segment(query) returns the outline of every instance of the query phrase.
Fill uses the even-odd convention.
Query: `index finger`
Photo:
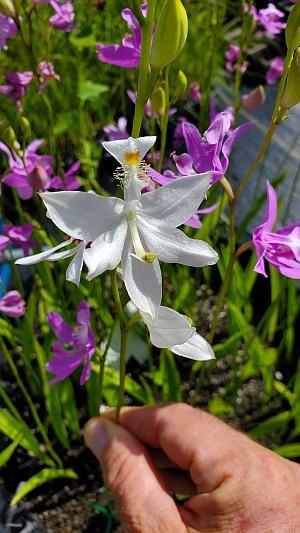
[[[145,444],[155,448],[161,448],[170,459],[181,468],[189,471],[192,479],[200,492],[210,492],[216,488],[230,471],[232,463],[230,459],[236,438],[247,439],[213,416],[201,410],[193,408],[183,403],[166,405],[126,408],[121,410],[120,423]]]

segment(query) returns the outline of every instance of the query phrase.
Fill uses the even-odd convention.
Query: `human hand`
[[[114,411],[110,410],[100,417],[92,419],[85,428],[85,439],[88,446],[100,461],[105,479],[110,488],[121,518],[125,533],[296,533],[300,531],[300,466],[278,456],[209,414],[184,404],[165,405],[121,409],[120,425],[113,423]],[[177,505],[172,496],[175,492],[190,496],[183,505]]]

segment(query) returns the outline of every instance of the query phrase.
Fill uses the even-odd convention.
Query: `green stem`
[[[121,329],[121,335],[120,358],[120,367],[119,371],[120,375],[119,390],[119,394],[117,406],[116,411],[116,422],[119,422],[120,414],[121,409],[124,404],[125,381],[126,377],[126,358],[127,352],[128,336],[129,330],[126,326]]]
[[[283,117],[283,111],[278,115],[278,120],[270,122],[269,126],[260,149],[257,155],[241,182],[235,194],[235,198],[233,204],[235,209],[241,194],[246,186],[250,178],[256,169],[259,163],[262,159],[266,152],[268,148],[274,133],[278,125]]]
[[[0,342],[1,348],[9,366],[22,393],[29,407],[32,414],[34,420],[48,448],[49,452],[54,460],[61,469],[63,465],[61,460],[53,449],[52,445],[49,439],[46,431],[41,421],[36,408],[22,380],[11,356],[3,340],[0,337]]]
[[[139,70],[137,94],[133,124],[132,131],[132,137],[139,137],[141,126],[144,114],[144,110],[147,99],[147,92],[149,77],[149,72],[150,64],[149,66],[151,44],[153,23],[154,23],[154,19],[156,0],[149,0],[148,3],[147,16],[144,23],[141,28],[142,37],[141,44],[141,56]]]
[[[126,324],[126,318],[123,309],[122,305],[118,288],[117,280],[116,269],[115,269],[110,272],[110,273],[112,289],[114,299],[116,307],[117,313],[120,323],[120,325]]]
[[[164,82],[163,87],[165,91],[166,101],[166,106],[164,114],[161,120],[161,140],[160,153],[160,157],[157,170],[161,172],[162,167],[165,155],[166,144],[167,138],[167,132],[169,117],[169,73],[171,67],[167,66],[165,72],[165,78]]]
[[[99,407],[102,405],[103,397],[104,373],[105,369],[105,364],[108,351],[111,345],[112,340],[116,324],[116,319],[112,327],[106,344],[105,349],[100,359],[99,381]]]

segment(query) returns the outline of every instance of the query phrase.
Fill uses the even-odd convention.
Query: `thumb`
[[[85,442],[100,462],[105,480],[111,490],[113,498],[119,511],[125,532],[136,533],[162,532],[166,533],[175,531],[179,533],[186,531],[174,502],[167,492],[145,448],[140,441],[124,428],[107,419],[98,417],[89,421],[85,429]]]

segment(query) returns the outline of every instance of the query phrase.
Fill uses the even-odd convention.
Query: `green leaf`
[[[93,101],[98,101],[100,96],[104,93],[106,93],[109,89],[109,87],[105,85],[96,83],[90,80],[86,80],[86,81],[82,83],[79,89],[78,94],[79,98],[84,101],[88,100]]]
[[[2,468],[9,460],[20,443],[22,438],[22,434],[19,434],[16,439],[0,453],[0,468]]]
[[[62,382],[58,383],[60,400],[62,406],[63,414],[67,422],[70,429],[74,435],[79,435],[80,431],[79,421],[74,392],[72,383],[70,379],[67,379]]]
[[[105,368],[104,385],[104,395],[109,405],[114,405],[118,397],[119,383],[119,372],[111,368],[107,367]],[[128,376],[126,376],[125,383],[125,391],[129,394],[139,402],[143,404],[147,404],[147,396],[142,386],[134,380]]]
[[[182,401],[182,392],[180,387],[181,383],[180,375],[177,368],[174,356],[172,353],[165,350],[161,350],[160,361],[160,365],[163,378],[163,386],[162,384],[163,392],[163,401]]]
[[[277,447],[274,451],[280,455],[286,458],[293,459],[299,458],[300,456],[300,443],[291,443],[289,444],[283,445],[279,447]]]
[[[283,429],[286,427],[292,416],[289,411],[285,411],[277,415],[271,417],[265,421],[259,424],[254,428],[247,433],[252,437],[259,438],[268,435],[272,433]]]
[[[69,40],[72,45],[80,49],[85,48],[94,48],[97,43],[97,40],[92,28],[90,27],[85,27],[83,28],[78,28],[72,31],[69,37]]]
[[[0,409],[0,431],[8,437],[13,440],[17,439],[20,434],[22,435],[21,439],[19,444],[25,449],[29,451],[38,458],[46,464],[50,466],[54,464],[52,460],[41,448],[39,443],[25,422],[22,422],[14,417],[5,409]]]
[[[45,468],[33,476],[22,485],[13,498],[10,505],[15,505],[22,499],[30,492],[45,483],[58,478],[65,478],[78,479],[77,474],[73,470],[69,469],[53,469]]]
[[[297,3],[292,9],[288,18],[285,32],[286,44],[288,49],[295,50],[299,46],[300,42],[300,5]]]
[[[15,338],[14,340],[15,334],[14,329],[12,325],[9,321],[2,318],[0,318],[0,337],[4,337],[8,339],[10,341],[16,340]],[[13,342],[12,342],[13,344],[15,343]]]
[[[66,132],[74,125],[75,121],[75,117],[73,113],[71,112],[65,112],[58,114],[56,123],[54,126],[53,130],[54,134],[58,136],[59,135]]]
[[[210,413],[217,416],[219,415],[226,414],[231,414],[234,410],[234,408],[229,404],[219,397],[216,397],[209,401],[208,408]]]

